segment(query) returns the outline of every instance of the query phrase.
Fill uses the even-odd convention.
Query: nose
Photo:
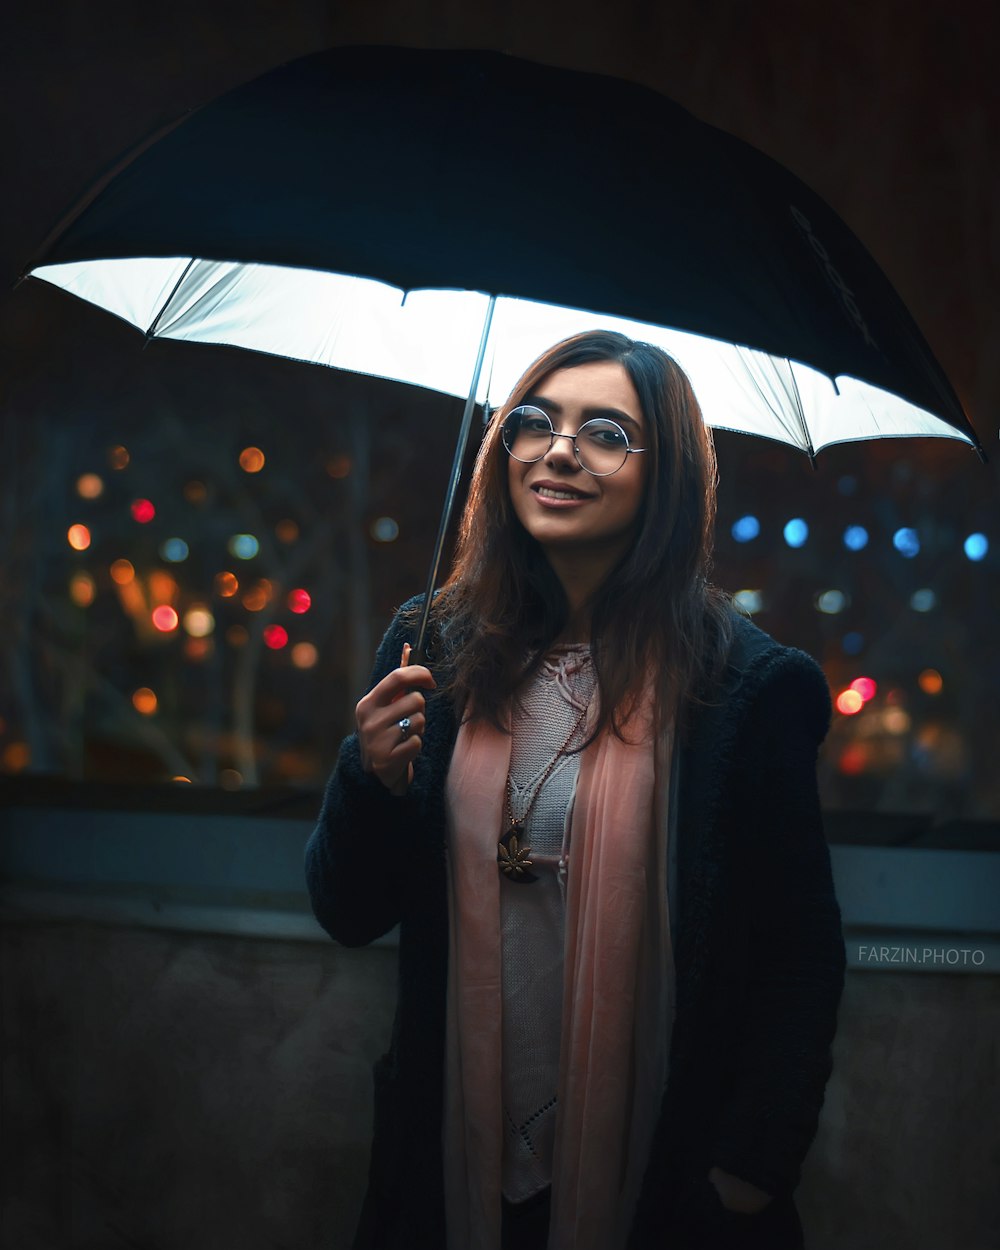
[[[556,432],[553,438],[552,443],[544,458],[546,465],[559,472],[580,471],[580,466],[575,453],[575,446],[573,436],[569,434]]]

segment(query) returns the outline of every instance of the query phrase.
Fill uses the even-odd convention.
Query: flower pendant
[[[524,834],[524,827],[521,823],[512,821],[510,830],[498,841],[497,861],[504,878],[516,884],[529,884],[538,880],[537,875],[531,872],[530,847],[520,844]]]

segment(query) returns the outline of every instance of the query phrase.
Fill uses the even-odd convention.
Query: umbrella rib
[[[154,337],[159,323],[163,315],[190,271],[197,261],[193,256],[188,262],[167,298],[161,306],[145,334],[147,341]]]
[[[422,610],[415,641],[411,652],[410,663],[425,663],[425,639],[433,596],[446,534],[454,503],[468,439],[496,301],[496,296],[490,295],[471,384],[464,410],[437,537],[434,548]]]

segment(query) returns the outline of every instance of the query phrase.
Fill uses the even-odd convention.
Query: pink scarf
[[[648,704],[625,730],[634,746],[606,731],[582,753],[570,833],[561,1048],[549,1250],[617,1250],[626,1243],[665,1086],[674,986],[665,885],[672,733],[655,741]],[[447,781],[450,936],[444,1124],[445,1196],[448,1250],[500,1250],[502,1140],[500,883],[496,855],[512,738],[478,720],[460,727]]]

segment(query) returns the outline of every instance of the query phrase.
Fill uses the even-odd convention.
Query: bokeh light
[[[15,741],[6,744],[0,757],[0,765],[6,773],[20,773],[30,766],[31,759],[30,745],[22,741]]]
[[[104,487],[103,479],[95,473],[86,473],[77,478],[76,485],[77,494],[82,498],[90,500],[97,499],[103,493]]]
[[[849,688],[838,695],[836,702],[836,709],[844,715],[853,715],[861,711],[864,705],[864,700],[859,692]]]
[[[864,702],[868,702],[874,697],[877,692],[877,683],[872,679],[865,676],[854,679],[850,684],[849,689],[856,691],[861,697]]]
[[[110,575],[113,581],[119,585],[126,585],[132,582],[135,577],[135,572],[134,567],[130,561],[124,558],[121,558],[114,561],[110,567]]]
[[[231,768],[227,768],[220,771],[219,776],[219,783],[221,787],[226,790],[233,791],[237,790],[243,785],[243,776],[238,770]]]
[[[984,559],[989,549],[989,543],[985,534],[979,533],[973,533],[966,538],[963,547],[965,555],[970,561],[978,562]]]
[[[186,483],[183,489],[184,498],[189,502],[197,505],[202,503],[206,500],[208,492],[205,483],[196,479]]]
[[[263,610],[271,600],[272,594],[272,585],[267,579],[261,579],[247,590],[242,597],[241,603],[248,611],[255,612]]]
[[[856,656],[864,649],[865,643],[864,635],[858,631],[850,631],[841,639],[841,648],[845,655]]]
[[[167,604],[159,604],[151,614],[151,619],[154,626],[159,632],[168,633],[177,629],[179,622],[178,614],[174,608]]]
[[[93,602],[96,596],[96,588],[94,580],[88,573],[78,572],[71,579],[69,585],[69,594],[73,603],[81,607],[89,607]]]
[[[869,760],[869,751],[865,743],[854,742],[847,745],[840,755],[838,762],[838,768],[841,773],[848,776],[860,775],[866,771]]]
[[[265,462],[265,457],[260,448],[253,446],[248,446],[241,451],[239,457],[239,463],[244,472],[251,474],[258,473],[263,469]]]
[[[235,596],[239,589],[239,582],[236,576],[231,572],[223,571],[215,575],[214,584],[215,593],[220,597],[229,598]]]
[[[760,522],[754,515],[745,515],[737,520],[731,527],[731,533],[734,540],[739,543],[749,542],[757,538],[760,532]]]
[[[293,519],[285,518],[278,522],[275,528],[275,532],[277,537],[282,543],[289,544],[297,540],[300,532],[299,526]]]
[[[83,551],[89,548],[91,544],[91,534],[89,528],[85,525],[77,523],[70,526],[67,532],[67,541],[72,549],[78,551]]]
[[[841,613],[848,604],[847,596],[841,591],[837,589],[830,589],[820,593],[816,599],[816,607],[821,613],[832,615]]]
[[[143,524],[147,524],[153,520],[156,514],[155,505],[149,500],[144,498],[140,498],[133,501],[130,508],[133,519],[138,523]]]
[[[231,646],[235,648],[244,646],[247,642],[249,637],[247,629],[243,626],[238,624],[233,624],[227,629],[225,635],[226,642]]]
[[[133,706],[140,714],[148,716],[156,712],[158,705],[158,700],[154,691],[147,687],[140,687],[133,692],[132,699]]]
[[[920,552],[919,536],[916,529],[905,527],[899,529],[894,533],[892,541],[895,548],[904,558],[913,558]]]
[[[119,471],[123,470],[128,467],[130,460],[130,454],[124,445],[116,445],[109,449],[108,458],[112,469]]]
[[[312,603],[312,598],[308,591],[302,588],[295,588],[289,594],[287,600],[288,607],[295,614],[303,614],[309,611]]]
[[[314,644],[307,642],[299,642],[292,647],[290,654],[293,665],[297,668],[305,670],[314,667],[318,660],[318,650]]]
[[[263,634],[263,638],[265,645],[274,650],[279,650],[286,646],[288,642],[288,632],[283,626],[276,624],[271,624],[264,629]]]
[[[746,612],[752,615],[762,610],[763,606],[763,599],[761,591],[757,589],[740,589],[733,597],[735,603]]]
[[[894,736],[902,735],[908,732],[911,727],[911,718],[905,710],[897,706],[892,706],[885,709],[881,719],[884,730]]]
[[[913,610],[920,612],[928,612],[934,609],[937,603],[937,597],[934,591],[928,588],[921,588],[914,592],[910,599],[910,605]]]
[[[384,543],[392,542],[398,537],[399,527],[394,518],[387,516],[376,518],[371,527],[371,535],[377,542]]]
[[[940,693],[943,688],[943,678],[938,670],[931,668],[927,668],[920,673],[918,677],[918,683],[922,691],[929,695],[936,695]]]
[[[214,647],[212,639],[208,637],[188,637],[184,643],[183,651],[186,659],[193,662],[199,662],[207,658],[211,653]]]
[[[210,610],[204,604],[197,604],[191,606],[185,613],[183,617],[183,625],[186,632],[194,638],[203,638],[212,633],[215,627],[215,619]]]
[[[149,575],[148,582],[151,601],[155,603],[168,603],[174,600],[179,588],[177,582],[170,573],[162,569],[153,569]]]
[[[259,552],[259,541],[251,534],[236,534],[231,537],[228,543],[228,550],[235,557],[242,560],[252,560]]]
[[[867,530],[863,526],[857,525],[853,525],[845,529],[843,536],[843,544],[848,550],[855,551],[859,551],[863,549],[868,545],[869,537]]]
[[[784,540],[789,547],[796,548],[802,547],[808,539],[809,533],[809,526],[803,518],[793,518],[786,523],[783,530]]]
[[[176,563],[182,562],[188,558],[189,552],[189,546],[181,537],[170,537],[160,546],[160,553],[163,559],[169,562]]]
[[[351,468],[351,461],[349,457],[345,455],[338,455],[330,458],[326,464],[326,471],[329,476],[334,479],[342,479],[349,475]]]

